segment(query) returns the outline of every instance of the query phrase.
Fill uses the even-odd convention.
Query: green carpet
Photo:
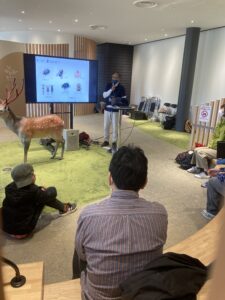
[[[135,127],[137,127],[144,131],[144,132],[149,134],[157,138],[161,139],[178,147],[182,149],[189,149],[189,144],[191,135],[185,132],[180,132],[173,130],[164,130],[159,122],[155,122],[139,120],[138,122],[136,119],[135,123]],[[131,122],[133,121],[132,119]]]
[[[33,140],[28,155],[28,162],[33,165],[36,176],[36,184],[47,187],[50,186],[56,186],[58,193],[58,198],[64,202],[76,202],[79,206],[102,198],[109,194],[108,179],[108,167],[111,156],[105,150],[98,146],[92,145],[89,150],[83,149],[76,151],[65,151],[64,160],[50,159],[50,153],[41,146],[39,145],[37,140]],[[14,166],[23,162],[23,150],[22,146],[19,142],[14,142],[0,143],[0,151],[1,155],[0,168],[0,206],[4,197],[4,187],[12,181],[9,168],[13,168]],[[57,151],[59,156],[61,149]]]

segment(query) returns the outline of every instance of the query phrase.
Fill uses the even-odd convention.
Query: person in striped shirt
[[[87,206],[81,213],[79,218],[75,241],[75,248],[73,260],[73,278],[81,278],[82,299],[91,300],[117,300],[121,299],[121,292],[118,285],[132,274],[141,270],[145,265],[158,256],[162,254],[167,235],[167,213],[165,208],[160,204],[156,202],[151,202],[139,197],[139,191],[144,188],[147,182],[148,165],[148,161],[142,149],[132,146],[122,146],[113,156],[109,168],[109,184],[112,190],[111,196],[100,202]]]

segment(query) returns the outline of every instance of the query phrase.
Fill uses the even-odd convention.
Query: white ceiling
[[[63,33],[71,33],[75,35],[81,35],[94,40],[99,43],[108,42],[126,44],[138,44],[146,42],[185,34],[186,27],[201,27],[202,30],[225,26],[225,0],[155,0],[159,6],[152,8],[138,8],[132,5],[133,0],[32,0],[0,0],[0,32],[13,31],[48,31],[57,32],[58,28]],[[88,25],[103,25],[108,27],[105,29],[91,30]],[[78,18],[78,22],[73,21]],[[24,9],[25,13],[21,13]],[[48,21],[52,21],[51,25]]]

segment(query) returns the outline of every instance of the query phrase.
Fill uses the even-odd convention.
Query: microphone
[[[26,283],[26,277],[20,274],[19,268],[18,267],[15,263],[10,260],[3,257],[1,257],[2,262],[8,265],[14,269],[16,276],[11,279],[11,283],[10,281],[12,287],[17,288],[21,287],[22,286]]]

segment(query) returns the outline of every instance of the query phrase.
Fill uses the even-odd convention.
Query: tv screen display
[[[97,98],[97,84],[98,68],[97,61],[57,57],[37,55],[24,54],[25,91],[26,101],[30,103],[81,103],[96,102]]]

